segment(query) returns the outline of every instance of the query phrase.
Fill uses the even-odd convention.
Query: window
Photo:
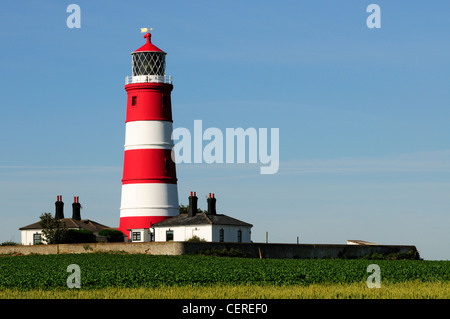
[[[219,240],[220,242],[224,242],[224,230],[222,227],[219,232]]]
[[[134,106],[137,104],[137,96],[132,96],[132,100],[131,105]]]
[[[141,232],[132,232],[132,241],[141,241]]]
[[[170,168],[171,164],[170,166],[171,162],[170,164],[171,159],[168,159],[166,156],[165,161],[165,172],[168,173],[169,173]]]
[[[242,231],[239,229],[237,233],[237,240],[238,242],[242,242]]]
[[[169,106],[169,95],[165,94],[162,94],[163,101],[162,103],[162,107],[166,107]]]
[[[167,231],[166,232],[166,241],[173,241],[174,235],[174,234],[173,230],[169,230]]]
[[[41,235],[40,233],[37,233],[33,234],[33,243],[34,245],[42,243],[41,242]]]

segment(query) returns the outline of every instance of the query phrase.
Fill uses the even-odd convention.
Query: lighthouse
[[[132,53],[132,76],[127,76],[125,82],[125,89],[127,93],[127,106],[125,127],[124,163],[123,171],[119,229],[130,238],[130,229],[148,229],[154,224],[179,214],[176,168],[171,155],[173,145],[172,136],[172,129],[171,92],[173,88],[171,76],[166,76],[165,52],[151,43],[151,34],[147,33],[143,37],[147,40],[144,45]]]

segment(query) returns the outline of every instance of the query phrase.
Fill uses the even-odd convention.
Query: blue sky
[[[66,215],[71,215],[72,196],[80,196],[83,216],[113,227],[118,227],[125,126],[126,97],[124,77],[131,74],[131,52],[144,44],[140,27],[154,27],[152,41],[167,53],[167,73],[174,77],[172,100],[174,126],[192,129],[194,120],[201,119],[204,128],[280,128],[280,170],[274,175],[259,175],[260,164],[178,164],[177,168],[180,203],[185,204],[190,190],[199,193],[201,209],[206,207],[204,196],[211,192],[216,193],[218,211],[254,224],[252,235],[254,241],[265,241],[266,231],[271,242],[296,242],[297,235],[303,243],[345,243],[347,239],[360,239],[383,244],[413,244],[425,259],[450,259],[450,124],[450,51],[448,15],[450,4],[444,1],[283,1],[164,1],[17,1],[0,4],[0,85],[1,89],[0,164],[0,241],[21,241],[18,228],[35,222],[43,212],[53,212],[56,195],[63,195]],[[66,7],[73,2],[81,7],[81,29],[68,29]],[[381,29],[368,29],[366,7],[373,2],[381,7]]]

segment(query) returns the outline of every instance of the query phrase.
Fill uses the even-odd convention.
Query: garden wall
[[[406,245],[360,245],[316,244],[288,244],[266,243],[227,243],[201,242],[197,243],[187,242],[149,242],[135,243],[125,242],[123,243],[100,243],[78,244],[40,245],[30,245],[0,246],[0,255],[11,254],[19,255],[38,254],[55,254],[78,253],[107,252],[121,252],[135,254],[170,255],[195,254],[200,251],[213,250],[238,250],[249,257],[260,258],[297,258],[304,259],[327,258],[358,258],[368,255],[375,254],[407,253],[412,250],[417,251],[416,246]]]

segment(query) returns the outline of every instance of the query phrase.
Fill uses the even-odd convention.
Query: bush
[[[107,242],[124,242],[124,233],[118,230],[112,229],[105,229],[101,231],[100,231],[98,235],[101,236],[105,236],[107,240]]]
[[[11,241],[6,241],[2,243],[1,242],[0,246],[11,246],[16,245],[20,245],[22,244]]]
[[[64,240],[64,243],[95,243],[96,241],[96,237],[93,232],[87,230],[81,229],[82,230],[69,229],[66,236]]]
[[[422,259],[419,254],[419,252],[415,249],[410,249],[408,252],[404,253],[400,252],[387,254],[375,253],[363,256],[361,259],[372,260],[420,260]]]
[[[206,242],[206,240],[195,235],[193,236],[185,242]]]

